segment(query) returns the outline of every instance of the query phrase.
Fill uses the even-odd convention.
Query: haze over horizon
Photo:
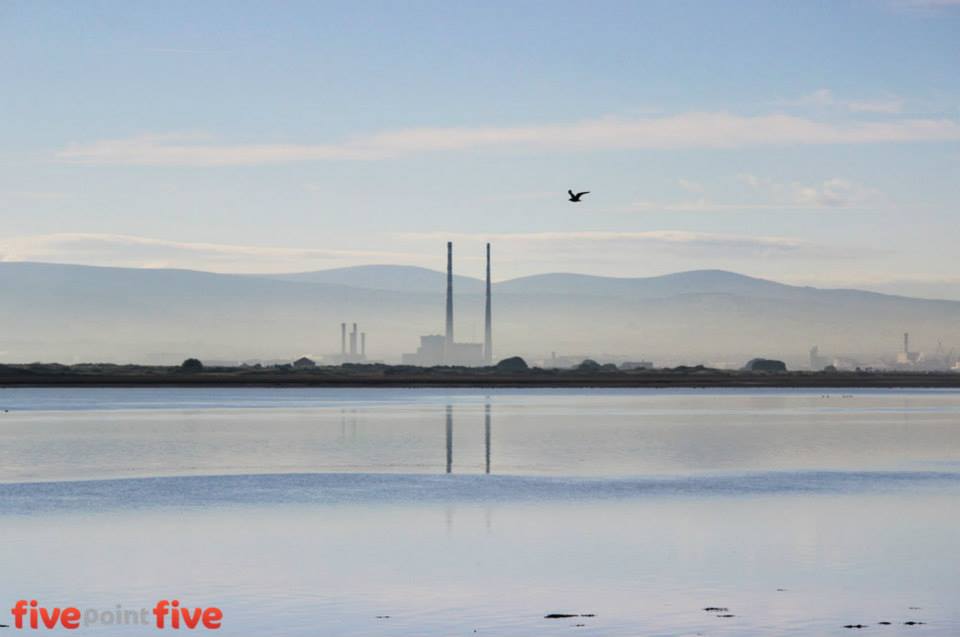
[[[443,241],[456,241],[459,273],[480,275],[483,242],[495,243],[495,280],[552,271],[639,278],[699,269],[721,269],[798,285],[860,288],[920,297],[960,299],[955,230],[960,188],[960,4],[942,0],[884,0],[791,4],[747,0],[730,6],[680,2],[597,3],[586,13],[580,3],[338,3],[118,3],[7,2],[0,9],[0,64],[6,79],[0,118],[5,124],[0,159],[0,261],[32,261],[246,273],[298,272],[376,262],[439,268]],[[592,191],[580,204],[567,203],[567,188]]]
[[[354,267],[294,274],[228,275],[193,271],[0,262],[0,285],[5,299],[0,308],[0,361],[159,363],[174,364],[194,355],[208,361],[292,360],[302,355],[332,361],[340,347],[340,323],[356,323],[366,333],[369,359],[395,362],[418,346],[421,335],[442,333],[446,273],[407,266]],[[960,347],[960,301],[914,299],[859,291],[797,287],[710,269],[650,278],[611,278],[566,274],[551,274],[502,280],[493,285],[494,358],[520,355],[534,362],[557,355],[610,360],[653,360],[659,365],[707,363],[735,367],[756,356],[782,358],[794,369],[808,366],[808,349],[816,344],[827,360],[842,359],[844,366],[889,364],[901,349],[903,331],[910,331],[915,350],[951,361]],[[454,280],[455,330],[459,341],[478,342],[483,338],[483,283],[479,279],[457,275]]]
[[[790,282],[718,268],[701,268],[638,276],[608,275],[569,271],[545,271],[513,276],[492,276],[494,285],[520,280],[537,279],[543,277],[566,276],[628,281],[662,279],[680,275],[717,272],[790,286],[807,287],[829,290],[856,290],[926,300],[960,301],[960,280],[897,280],[844,284],[840,282],[833,286]],[[391,272],[391,278],[397,272],[436,276],[438,281],[446,275],[440,268],[434,267],[393,263],[362,263],[346,266],[336,266],[311,270],[237,272],[187,267],[156,265],[137,266],[51,261],[2,260],[0,264],[13,263],[59,266],[69,266],[142,270],[179,270],[207,274],[220,274],[275,278],[279,280],[318,280],[317,275],[333,275],[341,273],[363,273],[374,282],[380,273]],[[482,273],[476,271],[478,258],[470,254],[461,260],[468,262],[467,271],[459,267],[455,268],[455,278],[459,286],[466,282],[471,293],[478,293],[483,282]],[[378,289],[384,286],[372,284],[366,287]],[[389,278],[383,283],[390,284],[396,282]]]

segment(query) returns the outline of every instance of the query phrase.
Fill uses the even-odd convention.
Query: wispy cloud
[[[737,202],[717,201],[707,197],[704,188],[692,189],[683,183],[679,184],[682,189],[698,194],[697,198],[678,201],[638,201],[628,206],[627,211],[636,212],[685,212],[696,213],[719,212],[745,212],[771,210],[799,211],[820,210],[869,210],[884,205],[884,197],[880,192],[848,180],[836,177],[812,185],[798,182],[784,183],[743,172],[736,179],[745,189],[742,195],[743,200]]]
[[[787,237],[695,232],[680,230],[655,230],[634,232],[590,231],[509,233],[477,234],[440,232],[418,233],[402,233],[397,236],[403,239],[427,240],[432,242],[445,240],[480,241],[494,241],[500,244],[515,244],[534,245],[554,250],[576,246],[581,246],[595,251],[598,244],[605,244],[607,248],[619,245],[643,244],[676,247],[717,248],[752,251],[775,252],[790,252],[817,247],[807,241]]]
[[[32,261],[120,267],[189,269],[225,273],[272,273],[305,271],[366,264],[405,264],[436,268],[442,263],[438,249],[445,241],[456,241],[459,272],[469,273],[482,266],[483,242],[494,242],[500,276],[563,270],[625,275],[662,267],[727,267],[759,260],[774,264],[783,259],[848,259],[850,252],[788,236],[699,232],[684,230],[657,230],[626,232],[588,230],[558,232],[467,233],[459,232],[412,232],[389,235],[391,250],[339,250],[177,241],[127,235],[90,233],[66,233],[0,238],[0,262]]]
[[[767,197],[776,205],[806,209],[853,209],[874,208],[884,203],[884,196],[880,191],[840,177],[834,177],[815,184],[806,184],[798,182],[785,183],[774,180],[766,179],[749,174],[742,174],[737,177],[752,189]]]
[[[677,180],[677,182],[679,187],[688,192],[695,193],[701,193],[705,190],[701,183],[691,180],[681,178]]]
[[[419,128],[384,132],[333,143],[309,144],[224,144],[205,136],[180,134],[154,135],[71,144],[55,154],[58,160],[78,164],[171,166],[218,166],[266,164],[283,162],[383,160],[421,153],[475,151],[487,149],[503,151],[585,151],[633,149],[740,148],[744,147],[917,142],[960,140],[960,124],[950,119],[905,119],[833,123],[785,114],[745,116],[722,112],[699,112],[667,116],[628,118],[609,117],[570,123],[509,127]]]
[[[780,106],[800,106],[829,107],[838,108],[853,113],[896,114],[903,112],[906,100],[898,96],[889,94],[870,98],[850,99],[844,99],[837,96],[830,89],[822,88],[797,98],[778,100],[774,103]]]
[[[0,238],[0,261],[42,261],[96,265],[162,268],[182,268],[224,272],[283,272],[314,268],[326,268],[359,263],[415,263],[423,260],[423,255],[394,251],[337,250],[241,245],[199,242],[185,242],[117,234],[87,233],[57,233],[6,238]]]

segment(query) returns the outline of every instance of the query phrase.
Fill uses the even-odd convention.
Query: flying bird
[[[568,190],[569,198],[569,202],[580,202],[583,195],[589,194],[590,191],[586,191],[575,193],[571,190]]]

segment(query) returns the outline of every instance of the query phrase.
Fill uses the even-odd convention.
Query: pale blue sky
[[[895,280],[959,281],[957,214],[960,186],[960,3],[949,0],[876,0],[813,2],[127,2],[32,2],[0,1],[0,259],[193,268],[233,272],[306,270],[362,263],[404,263],[439,267],[444,238],[456,239],[461,273],[480,275],[480,242],[494,241],[497,279],[551,270],[641,276],[698,268],[723,268],[792,282],[869,285]],[[592,191],[579,206],[565,202],[567,187]]]

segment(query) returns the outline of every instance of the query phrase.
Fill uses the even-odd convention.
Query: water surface
[[[1,602],[34,597],[49,606],[137,610],[165,597],[224,608],[223,634],[342,635],[562,634],[633,635],[850,634],[847,624],[868,624],[871,634],[960,634],[960,556],[956,532],[960,516],[960,393],[948,391],[616,390],[191,389],[0,389],[0,448]],[[82,628],[97,635],[153,632],[144,626]],[[553,612],[594,614],[571,619],[543,619]],[[708,605],[729,608],[728,612],[704,612]]]

